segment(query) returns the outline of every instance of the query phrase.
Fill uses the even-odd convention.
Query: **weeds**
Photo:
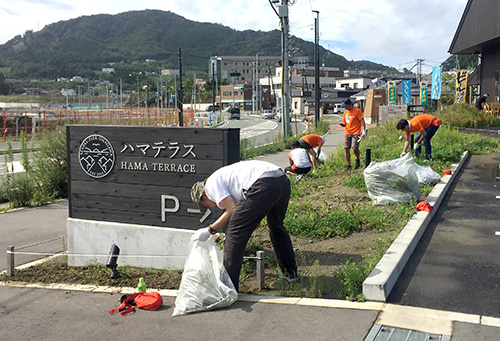
[[[339,296],[351,301],[365,301],[364,297],[362,293],[362,285],[367,276],[370,274],[382,257],[386,249],[393,241],[394,237],[389,235],[385,238],[378,238],[376,241],[376,245],[374,253],[364,255],[361,262],[354,262],[349,260],[339,266],[338,270],[333,275],[340,280],[342,289],[339,293]]]
[[[40,141],[38,147],[38,151],[33,159],[30,158],[27,143],[21,131],[21,144],[22,164],[24,172],[14,172],[14,161],[12,145],[8,142],[8,147],[4,152],[5,168],[7,174],[3,180],[0,190],[1,195],[9,201],[9,207],[13,208],[47,203],[61,197],[67,197],[67,172],[66,149],[66,139],[64,133],[52,132],[45,134]]]

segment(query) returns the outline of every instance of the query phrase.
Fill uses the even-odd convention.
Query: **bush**
[[[43,135],[38,147],[38,151],[33,165],[33,169],[37,177],[39,185],[39,191],[38,193],[43,200],[48,202],[56,198],[65,198],[68,196],[67,167],[66,135],[64,129],[60,132],[56,131],[49,132]]]
[[[467,104],[456,104],[451,106],[436,114],[442,120],[444,125],[455,127],[468,128],[474,128],[490,126],[500,125],[500,119],[496,116],[490,113],[478,109]]]
[[[28,154],[27,144],[23,134],[21,132],[21,149],[23,157],[22,163],[25,170],[25,173],[14,173],[11,165],[13,164],[13,151],[10,142],[8,149],[4,151],[5,167],[7,174],[3,180],[0,190],[2,197],[9,201],[11,208],[47,203],[52,201],[57,198],[62,198],[67,197],[68,193],[67,173],[66,140],[65,133],[56,131],[44,134],[38,145],[38,151],[32,161]]]

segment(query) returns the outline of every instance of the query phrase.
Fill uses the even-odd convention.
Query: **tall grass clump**
[[[8,147],[4,152],[4,162],[6,175],[3,179],[0,189],[1,196],[7,200],[10,208],[14,208],[48,203],[58,198],[66,198],[68,194],[67,173],[66,141],[65,132],[56,132],[45,133],[38,145],[38,150],[33,157],[30,157],[26,141],[23,134],[21,134],[21,147],[23,172],[14,172],[14,161],[12,145],[8,142]]]
[[[476,128],[490,126],[500,125],[500,119],[496,116],[488,112],[482,110],[478,110],[476,107],[461,103],[459,104],[455,104],[435,114],[442,120],[444,125],[455,127],[468,128]]]

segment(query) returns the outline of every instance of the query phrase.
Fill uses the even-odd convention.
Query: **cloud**
[[[291,34],[307,41],[314,41],[314,19],[316,15],[312,10],[319,10],[320,45],[351,60],[368,60],[396,67],[401,63],[411,62],[418,58],[431,59],[446,58],[448,49],[466,4],[468,0],[450,0],[442,1],[428,0],[412,1],[390,0],[354,0],[342,2],[327,0],[301,0],[289,7]],[[104,13],[113,14],[134,10],[157,9],[172,12],[194,21],[218,23],[239,30],[267,31],[280,29],[280,22],[267,0],[254,1],[198,0],[183,1],[163,0],[105,0],[72,1],[68,0],[20,0],[1,6],[0,10],[6,13],[2,18],[2,31],[0,31],[0,44],[29,29],[34,30],[51,23],[81,16]]]

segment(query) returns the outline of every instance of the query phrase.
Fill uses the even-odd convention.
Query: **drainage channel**
[[[372,328],[367,336],[364,341],[450,341],[450,335],[445,335],[433,334],[417,331],[385,326],[374,324]]]

